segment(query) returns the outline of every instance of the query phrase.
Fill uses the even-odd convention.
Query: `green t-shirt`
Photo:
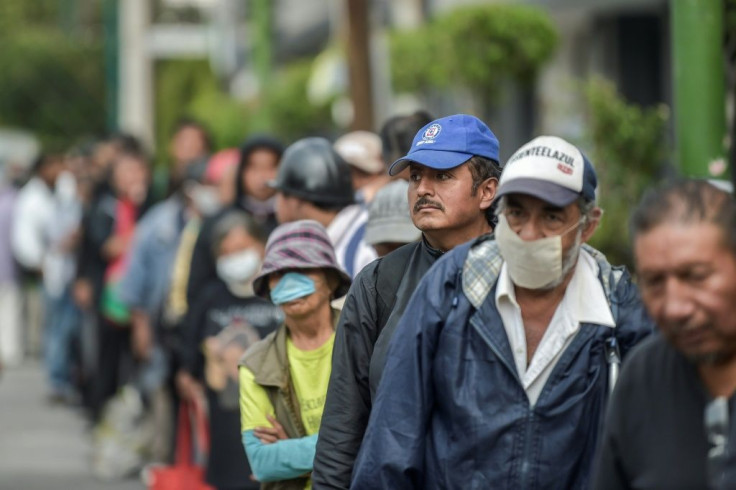
[[[290,337],[287,337],[287,355],[289,359],[290,372],[295,391],[299,402],[301,418],[308,436],[318,433],[322,416],[331,369],[331,365],[334,337],[334,332],[329,340],[317,349],[306,351],[302,351],[295,347]],[[260,426],[271,427],[265,414],[274,415],[274,409],[269,400],[265,390],[255,382],[253,373],[247,367],[241,366],[239,371],[240,387],[241,427],[243,431],[252,430]]]

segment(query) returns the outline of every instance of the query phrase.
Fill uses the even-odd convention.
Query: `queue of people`
[[[681,180],[650,191],[632,213],[631,232],[637,279],[588,244],[602,220],[597,170],[580,148],[556,136],[538,136],[501,161],[498,138],[482,120],[462,113],[436,119],[420,112],[387,120],[379,133],[352,132],[334,140],[310,136],[286,146],[268,135],[251,136],[240,148],[214,152],[204,127],[184,120],[172,139],[172,170],[167,199],[153,203],[149,162],[136,139],[121,135],[96,144],[80,161],[48,157],[39,159],[32,179],[19,191],[0,193],[0,226],[11,230],[9,243],[0,241],[0,300],[8,301],[7,279],[17,268],[43,282],[45,360],[51,401],[69,403],[80,396],[94,424],[104,424],[122,386],[134,386],[156,426],[144,460],[169,463],[177,443],[176,419],[185,403],[203,406],[210,435],[204,474],[206,483],[216,489],[357,489],[506,488],[511,489],[736,488],[736,346],[732,295],[736,289],[736,204],[732,195],[703,180]],[[6,366],[18,361],[19,328],[0,325],[0,351]]]

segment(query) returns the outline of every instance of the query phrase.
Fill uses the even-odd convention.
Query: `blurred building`
[[[386,31],[395,28],[412,28],[426,19],[461,5],[484,3],[501,3],[505,0],[372,0],[368,17],[371,85],[375,127],[390,115],[423,107],[438,116],[461,111],[488,114],[488,122],[502,141],[502,158],[536,133],[552,133],[575,140],[581,137],[585,128],[584,109],[581,81],[597,74],[612,80],[627,100],[645,105],[671,101],[668,0],[515,0],[521,3],[538,6],[548,12],[558,27],[560,42],[553,60],[544,67],[533,87],[522,88],[509,84],[502,102],[493,108],[473,107],[471,99],[460,91],[423,100],[391,93]],[[233,95],[241,99],[257,95],[263,71],[298,58],[315,57],[309,98],[329,98],[336,94],[348,95],[348,58],[324,50],[347,37],[346,0],[158,0],[159,7],[152,17],[147,0],[119,1],[121,31],[119,117],[122,127],[150,137],[153,117],[151,106],[152,62],[156,59],[179,57],[208,58],[214,71]],[[266,52],[271,67],[258,64],[259,50],[264,39],[258,23],[268,23],[267,35],[271,42]],[[349,103],[344,96],[333,112],[338,124],[346,125],[351,116]]]

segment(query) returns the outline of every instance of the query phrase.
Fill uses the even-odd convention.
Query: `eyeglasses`
[[[728,399],[724,397],[717,397],[709,403],[706,407],[704,415],[704,421],[707,438],[711,447],[708,452],[707,470],[708,476],[709,488],[713,489],[722,488],[725,471],[725,466],[727,458],[727,449],[729,425],[729,412]]]

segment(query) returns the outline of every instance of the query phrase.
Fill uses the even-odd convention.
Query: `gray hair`
[[[225,214],[216,221],[211,232],[211,252],[213,257],[217,258],[221,244],[230,232],[234,229],[239,228],[245,230],[251,237],[264,244],[267,239],[267,235],[261,226],[245,211],[233,209]]]

